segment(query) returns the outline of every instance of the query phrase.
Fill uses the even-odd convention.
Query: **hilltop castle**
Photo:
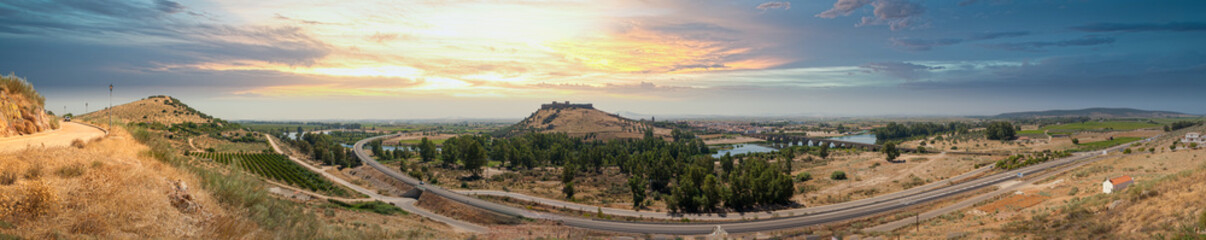
[[[549,104],[542,104],[541,107],[542,110],[565,109],[576,108],[593,109],[593,104],[585,103],[587,104],[572,104],[568,101],[563,102],[559,103],[559,102],[554,101]]]

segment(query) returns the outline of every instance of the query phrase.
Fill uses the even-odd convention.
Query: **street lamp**
[[[112,82],[109,86],[109,90],[110,90],[108,114],[109,118],[109,129],[111,132],[113,123],[112,118],[112,97],[113,87]]]

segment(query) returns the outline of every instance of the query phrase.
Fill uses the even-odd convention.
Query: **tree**
[[[1003,121],[996,121],[998,122],[993,122],[988,125],[985,132],[987,139],[994,140],[1011,140],[1016,138],[1016,133],[1014,128],[1011,123]]]
[[[890,142],[885,144],[883,149],[882,152],[887,155],[886,156],[886,160],[889,161],[894,161],[900,154],[900,152],[898,148],[897,150],[896,144],[892,142]]]
[[[783,157],[783,161],[782,165],[784,166],[784,172],[788,174],[792,171],[792,162],[795,156],[794,148],[789,147],[782,151]]]
[[[633,209],[640,209],[644,202],[645,196],[646,184],[645,179],[638,174],[636,174],[628,179],[628,184],[632,193],[633,203]]]
[[[430,141],[425,137],[421,139],[419,146],[419,151],[422,162],[429,162],[435,159],[436,151],[434,143]]]
[[[481,142],[471,138],[465,138],[460,140],[460,151],[462,156],[461,160],[465,168],[472,172],[474,177],[479,177],[482,171],[482,167],[486,165],[487,161],[485,148],[482,146]]]
[[[569,182],[564,184],[562,191],[564,195],[565,193],[566,199],[570,199],[572,200],[575,193],[575,191],[573,187],[573,182]]]
[[[823,159],[827,158],[828,155],[829,157],[829,144],[821,144],[820,151],[819,149],[818,156]]]
[[[721,199],[721,194],[722,190],[719,182],[714,175],[710,175],[705,176],[701,189],[704,200],[701,207],[707,210],[714,209],[719,203]]]
[[[1071,140],[1073,144],[1078,145],[1079,145],[1079,139],[1075,138],[1074,138]]]
[[[847,179],[847,177],[845,173],[841,171],[834,171],[833,173],[832,171],[831,178],[833,180],[843,180]]]
[[[733,163],[733,159],[730,153],[724,153],[726,154],[719,159],[721,167],[725,174],[727,174],[733,171],[734,167]]]

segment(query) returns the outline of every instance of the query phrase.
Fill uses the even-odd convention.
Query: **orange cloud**
[[[748,47],[734,46],[734,42],[712,40],[694,39],[664,32],[653,31],[640,27],[633,27],[613,35],[591,38],[559,41],[548,44],[551,50],[561,55],[568,61],[579,64],[590,70],[617,73],[678,73],[720,70],[759,69],[777,66],[790,61],[783,59],[766,59],[760,58],[742,59],[737,56],[753,51]]]

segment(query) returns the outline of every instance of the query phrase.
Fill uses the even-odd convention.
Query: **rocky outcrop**
[[[45,113],[43,106],[44,99],[33,90],[32,85],[18,77],[11,75],[7,76],[0,76],[0,137],[17,136],[31,134],[58,128],[57,120]]]

